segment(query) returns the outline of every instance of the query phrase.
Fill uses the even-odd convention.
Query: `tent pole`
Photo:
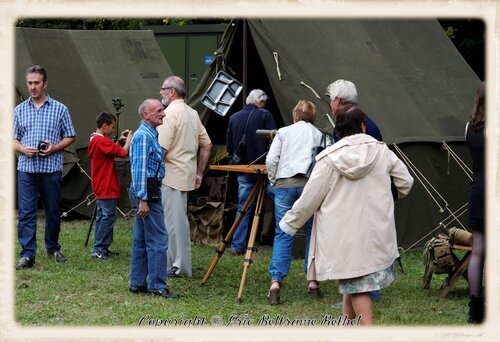
[[[245,105],[245,100],[247,96],[248,92],[248,69],[247,64],[248,56],[248,41],[247,20],[243,18],[243,44],[242,51],[243,49],[242,58],[242,62],[243,68],[242,72],[243,84],[242,96],[243,106]]]

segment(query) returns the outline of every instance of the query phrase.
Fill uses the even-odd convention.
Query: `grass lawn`
[[[121,253],[118,257],[108,260],[95,260],[90,257],[92,237],[87,248],[83,247],[90,221],[63,221],[61,236],[62,251],[69,260],[63,264],[48,259],[43,246],[43,223],[39,221],[38,242],[38,253],[34,269],[15,271],[15,319],[23,326],[134,326],[158,323],[158,319],[197,320],[205,326],[221,324],[255,326],[272,323],[272,319],[321,321],[329,317],[339,318],[342,309],[333,305],[341,300],[335,280],[320,283],[323,296],[318,300],[310,300],[307,295],[303,260],[294,260],[289,275],[284,281],[281,293],[281,305],[267,306],[266,295],[270,280],[268,270],[271,254],[271,247],[261,247],[253,256],[254,261],[249,268],[242,303],[236,302],[243,266],[243,257],[230,255],[228,249],[223,255],[206,285],[199,285],[214,258],[216,248],[199,244],[193,245],[193,278],[170,278],[166,281],[171,291],[180,295],[178,299],[168,300],[154,296],[132,294],[128,292],[129,269],[133,220],[119,219],[115,228],[112,250]],[[439,287],[445,275],[434,275],[430,292],[422,289],[422,278],[424,270],[421,252],[407,252],[402,255],[404,273],[398,270],[398,278],[395,283],[382,291],[379,299],[374,305],[374,318],[377,325],[416,326],[464,325],[467,317],[468,285],[462,278],[444,300],[439,297]],[[16,260],[20,248],[16,242]]]

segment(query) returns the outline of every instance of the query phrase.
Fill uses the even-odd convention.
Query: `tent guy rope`
[[[423,174],[411,161],[405,153],[401,150],[397,144],[393,144],[394,149],[400,156],[403,161],[408,167],[438,207],[440,212],[448,211],[450,215],[440,222],[438,226],[407,248],[403,250],[403,252],[410,249],[419,243],[424,239],[435,232],[438,228],[447,228],[448,225],[455,221],[460,225],[462,229],[467,230],[459,219],[467,210],[468,203],[463,204],[460,208],[453,212],[449,208],[448,203],[444,198]],[[457,159],[454,159],[464,164],[461,160],[451,149],[447,144],[445,149],[447,149],[450,155],[455,155]],[[440,199],[444,204],[442,206],[439,201]]]
[[[401,247],[399,247],[400,253],[401,254],[412,249],[413,247],[417,245],[426,238],[430,235],[434,233],[436,231],[441,228],[446,229],[446,227],[465,213],[466,213],[468,209],[467,210],[468,203],[466,203],[463,205],[453,213],[448,216],[442,221],[432,230],[414,243],[405,249]]]
[[[472,181],[472,176],[473,172],[472,171],[466,164],[451,148],[447,143],[443,141],[443,147],[447,152],[448,150],[449,156],[450,156],[456,161],[459,166],[464,172],[468,178]]]
[[[92,204],[95,200],[96,200],[95,195],[93,192],[91,194],[87,195],[85,199],[81,202],[77,204],[77,205],[62,213],[61,217],[67,217],[69,213],[75,210],[79,207],[86,203],[88,205]],[[117,210],[124,218],[128,218],[133,210],[132,208],[129,212],[125,213],[118,207],[117,206]],[[80,170],[80,172],[85,174],[90,181],[92,179],[89,175],[77,161],[76,163]],[[91,201],[90,198],[92,196],[94,196],[94,197]]]

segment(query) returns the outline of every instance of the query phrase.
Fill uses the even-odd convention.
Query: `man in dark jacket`
[[[237,163],[246,165],[253,162],[263,164],[265,161],[265,154],[268,150],[269,146],[269,140],[256,137],[256,129],[262,129],[271,130],[276,129],[276,124],[272,115],[268,110],[264,109],[268,98],[265,92],[259,89],[255,89],[251,91],[246,100],[246,106],[240,111],[234,114],[230,118],[226,138],[226,147],[229,154],[232,155],[237,152],[238,146],[245,134],[245,147],[240,159]],[[233,235],[231,246],[231,254],[236,255],[244,254],[246,249],[246,237],[248,229],[249,218],[252,210],[249,208],[235,231]],[[257,176],[252,174],[241,174],[237,177],[239,186],[238,195],[238,213],[241,210],[257,180]]]
[[[330,98],[330,106],[334,115],[342,109],[346,107],[357,106],[357,91],[354,83],[347,80],[339,79],[332,83],[327,88],[327,93]],[[382,141],[382,135],[376,123],[369,117],[367,117],[366,124],[366,133],[379,141]],[[334,143],[341,139],[336,135],[336,129],[334,128],[332,136]]]

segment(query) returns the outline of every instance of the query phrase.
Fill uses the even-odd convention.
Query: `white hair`
[[[261,102],[267,102],[268,98],[267,94],[262,90],[260,89],[253,89],[249,94],[246,99],[246,104],[254,104],[256,105]]]
[[[356,86],[351,82],[347,80],[339,79],[332,83],[327,87],[327,91],[329,96],[332,101],[335,97],[339,97],[343,102],[349,102],[357,105],[357,93]]]
[[[138,108],[138,113],[141,118],[143,118],[143,112],[147,112],[149,109],[150,102],[149,104],[149,99],[147,99],[143,101]]]

